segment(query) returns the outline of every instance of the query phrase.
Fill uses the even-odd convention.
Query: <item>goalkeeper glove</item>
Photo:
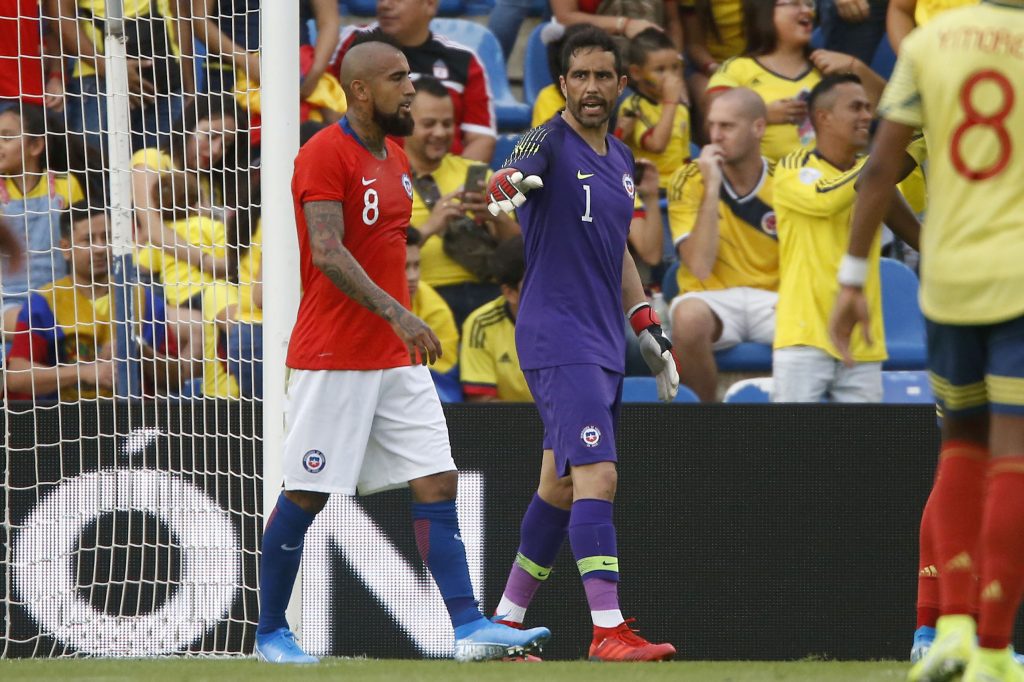
[[[501,211],[507,213],[521,206],[526,200],[525,193],[531,190],[543,187],[543,182],[539,176],[533,175],[524,177],[523,173],[513,168],[505,168],[492,175],[488,188],[488,210],[493,216],[497,216]]]
[[[630,311],[629,318],[632,327],[638,337],[641,353],[656,380],[659,399],[665,402],[672,402],[678,391],[679,379],[674,356],[671,351],[673,345],[664,335],[659,319],[651,305],[645,302],[636,306]]]

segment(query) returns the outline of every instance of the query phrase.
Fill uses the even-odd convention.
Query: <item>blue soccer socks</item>
[[[567,534],[570,517],[570,511],[560,509],[549,504],[535,494],[523,518],[521,526],[521,538],[516,559],[511,569],[502,598],[495,612],[502,620],[517,623],[524,622],[526,611],[541,583],[549,577],[553,565]]]
[[[428,567],[440,591],[450,615],[451,621],[457,632],[459,627],[483,618],[473,593],[464,546],[459,529],[455,500],[433,503],[413,503],[412,510],[415,538],[421,557]]]
[[[593,621],[596,627],[614,628],[623,622],[618,600],[617,585],[619,578],[615,528],[613,522],[613,503],[604,500],[592,499],[584,499],[575,501],[572,507],[568,533],[572,549],[585,587]]]
[[[285,615],[301,560],[304,535],[316,516],[306,512],[282,492],[264,532],[260,568],[260,612],[257,634],[267,634],[288,626]]]

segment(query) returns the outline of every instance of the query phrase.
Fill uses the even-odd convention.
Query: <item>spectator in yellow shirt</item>
[[[411,304],[411,311],[431,328],[441,343],[442,356],[431,366],[431,370],[443,374],[452,369],[458,362],[458,347],[459,339],[458,330],[451,310],[445,301],[431,286],[420,279],[421,267],[421,246],[422,236],[416,228],[409,227],[407,231],[407,247],[406,274]]]
[[[638,35],[630,42],[627,57],[629,77],[634,93],[625,99],[619,107],[616,134],[630,147],[636,158],[649,160],[658,168],[661,189],[666,189],[672,174],[689,159],[690,133],[690,120],[683,76],[683,60],[666,33],[656,29],[648,29]]]
[[[485,304],[469,315],[463,328],[461,351],[460,378],[467,402],[534,402],[520,366],[515,341],[515,321],[518,310],[520,288],[524,274],[523,239],[519,236],[503,242],[495,252],[495,268],[501,287],[501,296]]]
[[[458,326],[473,309],[498,294],[497,286],[453,259],[444,248],[445,234],[452,225],[468,218],[498,241],[519,234],[519,225],[505,213],[493,218],[486,209],[484,185],[477,189],[464,187],[472,166],[479,166],[479,162],[450,153],[455,133],[455,118],[452,100],[445,86],[435,79],[424,77],[416,81],[417,93],[412,103],[413,133],[405,139],[405,148],[413,175],[413,202],[410,225],[417,228],[423,236],[421,248],[421,279],[437,291],[450,307]],[[491,173],[487,170],[483,176],[484,182]]]

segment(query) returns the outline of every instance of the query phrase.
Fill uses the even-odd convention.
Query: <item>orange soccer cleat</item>
[[[639,636],[630,626],[634,619],[630,619],[613,628],[594,627],[594,637],[589,650],[590,661],[617,662],[640,661],[661,661],[671,659],[676,652],[675,647],[667,643],[654,644]]]

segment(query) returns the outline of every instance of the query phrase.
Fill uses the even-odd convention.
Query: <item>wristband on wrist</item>
[[[837,279],[840,284],[844,286],[863,287],[866,280],[868,263],[867,259],[855,257],[848,254],[844,254],[839,267]]]
[[[648,302],[644,301],[635,305],[628,311],[627,315],[634,332],[638,335],[652,325],[660,325],[660,320],[653,308]]]

